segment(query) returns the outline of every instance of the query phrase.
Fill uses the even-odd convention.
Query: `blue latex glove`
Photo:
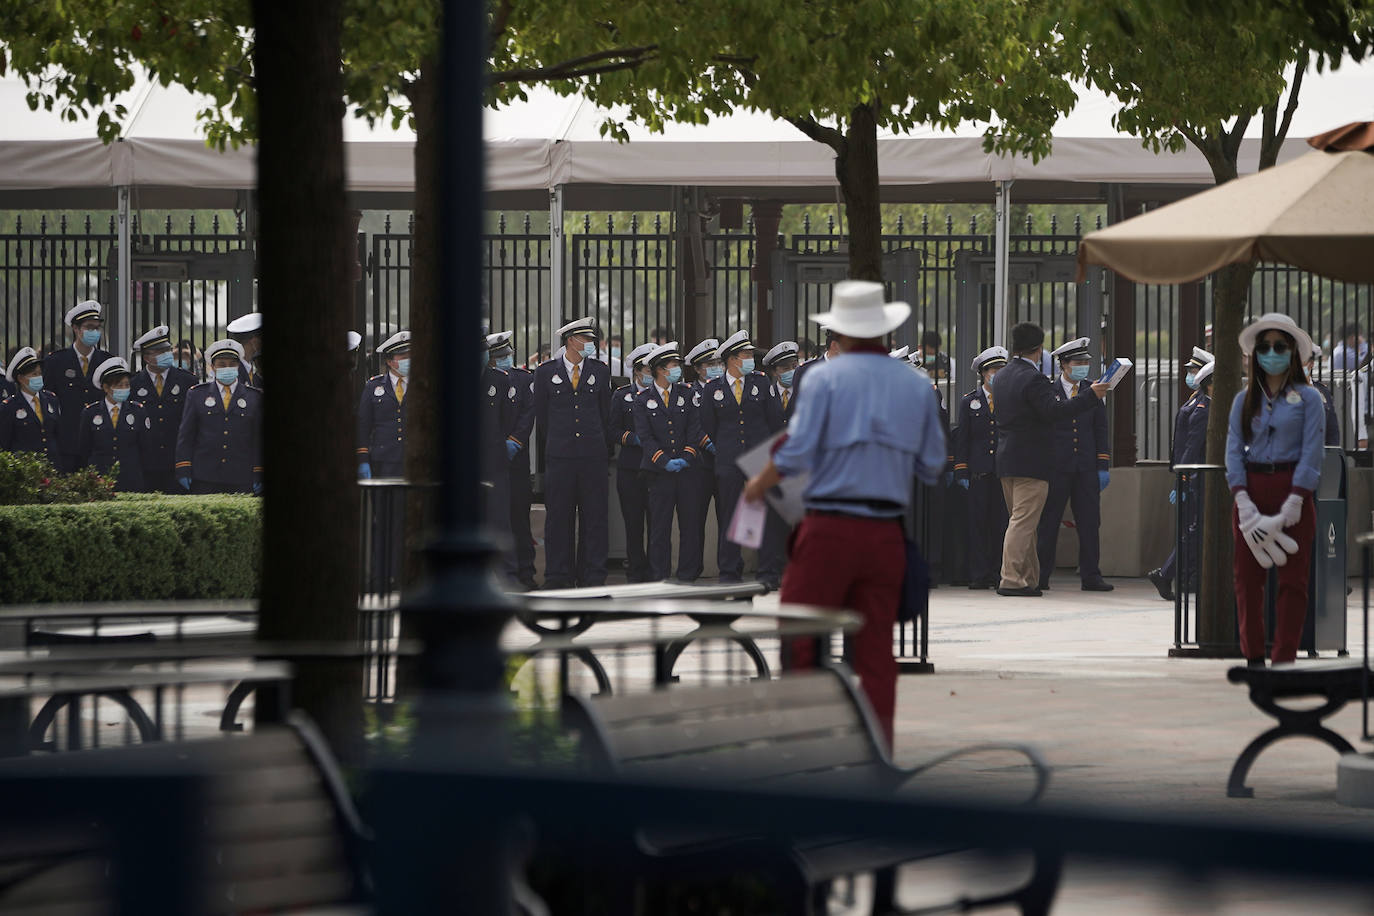
[[[1109,484],[1110,480],[1109,470],[1099,470],[1098,473],[1099,487],[1099,491],[1105,490]]]
[[[716,452],[716,447],[714,444],[714,442],[708,439],[706,445],[704,446],[706,451],[714,455]]]
[[[507,439],[505,442],[505,447],[508,460],[512,460],[521,449],[521,445],[511,440]]]
[[[956,481],[959,487],[966,490],[970,489],[970,482],[968,478],[964,478]]]
[[[946,471],[943,480],[943,485],[947,488],[952,485],[954,478],[953,471]]]
[[[178,482],[183,489],[188,491],[191,487],[192,479],[188,477],[178,477]]]
[[[1171,490],[1168,495],[1168,500],[1171,505],[1175,505],[1177,501],[1177,494],[1176,490]]]
[[[263,490],[263,484],[260,482],[253,484],[252,491],[253,495],[258,496],[262,494]]]
[[[675,458],[669,460],[666,464],[666,470],[671,473],[677,473],[688,467],[688,463],[685,459],[679,458]]]
[[[361,462],[358,466],[358,479],[364,479],[362,480],[372,479],[372,474],[369,462]]]

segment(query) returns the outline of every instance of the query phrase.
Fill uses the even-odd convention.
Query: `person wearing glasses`
[[[1268,313],[1242,330],[1239,341],[1248,367],[1248,385],[1231,403],[1226,454],[1226,480],[1234,495],[1234,576],[1241,650],[1251,667],[1263,667],[1265,655],[1264,591],[1268,569],[1279,566],[1275,627],[1270,658],[1276,663],[1295,660],[1307,611],[1311,552],[1315,528],[1315,509],[1311,498],[1319,482],[1326,419],[1323,397],[1307,381],[1304,368],[1314,346],[1309,336],[1287,315]]]

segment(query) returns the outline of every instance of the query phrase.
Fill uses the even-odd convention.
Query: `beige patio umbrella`
[[[1354,123],[1308,140],[1317,150],[1289,162],[1232,181],[1084,236],[1077,250],[1079,282],[1083,281],[1087,265],[1102,265],[1139,283],[1171,284],[1197,280],[1229,264],[1258,261],[1286,263],[1331,278],[1358,283],[1374,283],[1374,122]]]

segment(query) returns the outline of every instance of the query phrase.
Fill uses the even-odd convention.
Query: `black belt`
[[[905,512],[906,507],[902,504],[895,501],[877,499],[847,498],[831,497],[833,498],[816,498],[811,500],[812,503],[824,504],[828,503],[846,506],[863,506],[877,512],[892,514],[901,514]],[[829,510],[817,509],[813,511],[827,511]]]
[[[1246,472],[1265,473],[1277,473],[1295,470],[1299,463],[1295,461],[1290,462],[1268,463],[1260,463],[1246,462],[1245,465]]]

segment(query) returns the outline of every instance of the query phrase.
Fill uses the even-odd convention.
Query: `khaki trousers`
[[[1037,546],[1037,527],[1049,492],[1049,481],[1026,477],[1005,477],[1000,480],[1009,517],[1004,541],[1000,588],[1034,588],[1038,586],[1040,573]]]

